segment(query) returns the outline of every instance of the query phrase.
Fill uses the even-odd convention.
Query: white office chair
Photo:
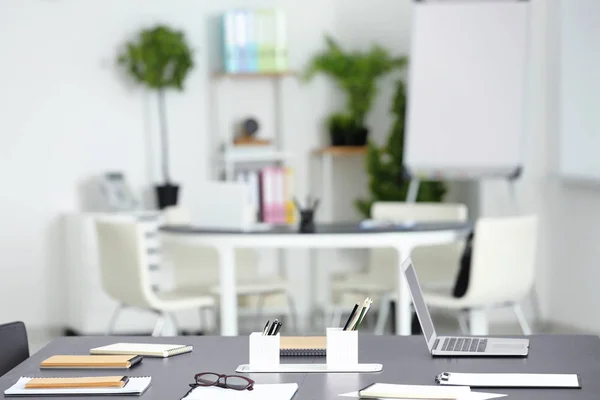
[[[457,314],[461,321],[461,330],[465,328],[464,317],[467,312],[471,318],[470,333],[474,335],[487,335],[487,323],[485,313],[487,309],[509,306],[514,312],[524,334],[531,335],[531,329],[519,304],[533,289],[535,273],[535,261],[537,241],[537,218],[533,216],[518,216],[520,217],[484,218],[478,220],[475,227],[473,243],[470,275],[467,291],[463,297],[455,298],[448,292],[444,294],[425,291],[425,300],[430,308],[450,311]]]
[[[282,303],[286,303],[286,313],[291,319],[291,331],[296,330],[297,324],[295,305],[289,289],[291,284],[281,276],[260,276],[258,269],[259,259],[257,252],[250,249],[237,249],[236,254],[236,268],[238,304],[241,311],[252,309],[257,321],[262,321],[262,317],[266,304],[272,305],[276,307]],[[220,293],[219,280],[219,257],[215,248],[195,245],[178,241],[176,237],[170,237],[162,241],[163,259],[172,266],[175,287],[187,291],[206,291],[214,295],[218,299]],[[171,224],[188,225],[191,219],[188,212],[180,207],[170,207],[165,210],[165,223]],[[203,324],[208,322],[204,310],[201,314]]]
[[[347,311],[356,298],[370,296],[380,305],[378,317],[374,333],[382,334],[389,315],[391,302],[393,298],[391,293],[396,291],[398,256],[397,251],[393,249],[374,249],[370,251],[369,267],[367,271],[362,273],[347,275],[332,282],[334,297],[338,302],[333,311],[333,326],[339,326],[342,312]],[[464,246],[464,240],[449,244],[425,246],[414,249],[412,255],[417,270],[424,287],[431,288],[449,288],[453,285],[459,266],[460,259]],[[374,220],[384,220],[398,222],[408,221],[423,222],[467,222],[467,207],[463,204],[437,203],[377,202],[373,204],[371,213]],[[402,258],[410,255],[401,255]]]
[[[139,224],[133,221],[98,221],[96,225],[102,285],[105,291],[114,299],[118,301],[119,305],[111,318],[107,333],[111,334],[117,321],[120,311],[127,307],[135,307],[149,310],[157,314],[157,320],[152,335],[157,336],[162,334],[165,320],[168,314],[179,310],[212,308],[215,304],[214,296],[208,295],[193,295],[188,292],[176,291],[156,292],[151,289],[148,270],[146,236]]]

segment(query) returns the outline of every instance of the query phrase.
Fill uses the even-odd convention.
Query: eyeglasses
[[[205,372],[194,375],[195,384],[190,384],[191,390],[186,395],[190,393],[195,388],[200,386],[203,387],[216,386],[240,391],[245,390],[253,390],[254,381],[253,380],[243,376],[219,374],[210,372]]]

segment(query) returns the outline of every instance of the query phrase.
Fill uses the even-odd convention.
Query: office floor
[[[59,331],[41,330],[29,330],[28,334],[31,354],[35,353],[47,344],[51,340],[63,334]],[[534,333],[563,334],[580,334],[587,333],[568,327],[544,324],[542,324],[535,329]],[[434,316],[436,326],[436,330],[444,334],[460,334],[454,320],[440,316]],[[506,335],[517,334],[521,334],[518,324],[509,324],[504,323],[500,324],[490,324],[490,334],[501,334]],[[386,333],[391,334],[391,332]]]

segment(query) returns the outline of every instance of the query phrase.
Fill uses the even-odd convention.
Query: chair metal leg
[[[177,319],[175,313],[169,313],[168,316],[172,323],[175,333],[175,334],[177,337],[180,333],[179,324]]]
[[[474,336],[484,336],[488,335],[488,324],[486,315],[485,310],[481,309],[472,309],[468,311],[469,313],[469,322],[470,334]]]
[[[111,335],[113,332],[119,315],[121,311],[121,310],[126,307],[122,304],[119,304],[114,311],[109,321],[109,324],[106,333],[106,335]]]
[[[468,313],[460,311],[457,317],[461,334],[465,335],[469,333],[468,318],[467,314]]]
[[[331,314],[331,326],[334,327],[338,327],[340,326],[343,312],[343,307],[340,305],[333,305],[333,310]]]
[[[513,304],[513,311],[515,314],[522,330],[524,335],[531,335],[532,333],[531,328],[526,318],[522,308],[520,304]]]
[[[162,335],[165,323],[165,316],[164,312],[157,312],[157,320],[153,331],[152,334],[153,337],[160,336]]]
[[[211,310],[211,308],[209,307],[203,307],[199,309],[200,325],[200,329],[205,332],[208,332],[212,330],[210,328],[209,330],[210,322],[210,321],[208,317]]]
[[[390,292],[381,296],[378,316],[375,327],[374,332],[375,335],[383,335],[385,331],[385,326],[390,314],[390,307],[393,296]]]
[[[295,333],[299,332],[298,331],[297,318],[297,314],[295,304],[295,302],[292,296],[289,292],[286,292],[286,298],[287,300],[289,313],[291,322],[292,322],[292,327],[291,331]]]
[[[259,325],[255,328],[258,330],[258,329],[262,330],[264,328],[261,325],[263,320],[264,308],[265,294],[260,294],[256,295],[258,296],[256,310],[257,317],[256,318],[256,322],[257,320]]]
[[[541,307],[539,294],[536,285],[534,284],[530,293],[531,304],[533,309],[534,316],[534,320],[533,322],[534,328],[539,325],[542,321],[543,316],[542,315],[542,311]]]

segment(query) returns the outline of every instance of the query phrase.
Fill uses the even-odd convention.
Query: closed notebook
[[[128,382],[129,378],[125,376],[101,376],[99,377],[47,377],[31,378],[25,385],[25,389],[45,389],[74,388],[123,388]]]
[[[46,369],[127,369],[138,363],[142,360],[142,356],[138,355],[55,355],[44,360],[40,365],[41,368]]]
[[[290,336],[286,337],[282,336],[280,339],[280,356],[326,356],[326,336]]]
[[[140,395],[144,393],[151,384],[151,377],[130,377],[127,383],[121,387],[56,387],[28,388],[27,384],[34,380],[40,378],[22,377],[13,385],[4,391],[4,396],[31,396],[37,398],[48,396],[74,396],[97,395]],[[45,379],[65,379],[63,378],[42,378]]]
[[[193,351],[193,346],[183,345],[155,344],[133,343],[118,343],[110,345],[90,349],[90,354],[97,355],[139,355],[153,357],[162,357],[164,358],[184,353],[187,353]]]

